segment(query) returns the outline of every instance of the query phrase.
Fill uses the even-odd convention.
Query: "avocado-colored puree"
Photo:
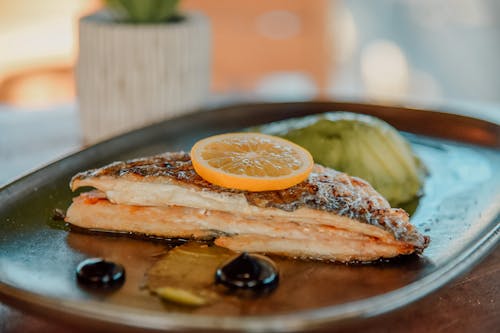
[[[391,126],[379,119],[374,117],[344,112],[337,112],[302,118],[297,118],[262,126],[258,129],[265,133],[283,137],[300,145],[310,151],[316,163],[359,177],[367,181],[390,202],[393,207],[414,199],[420,191],[425,173],[425,169],[413,152],[407,141]]]

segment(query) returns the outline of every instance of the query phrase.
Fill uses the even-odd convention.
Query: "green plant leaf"
[[[106,0],[107,7],[125,21],[135,23],[151,23],[164,22],[177,15],[177,7],[180,1],[181,0]]]

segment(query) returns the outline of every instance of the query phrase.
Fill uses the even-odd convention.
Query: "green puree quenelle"
[[[257,130],[267,134],[281,136],[306,148],[312,155],[315,162],[366,180],[394,206],[407,202],[415,198],[419,193],[426,173],[425,168],[419,159],[413,152],[408,142],[401,136],[397,130],[385,122],[372,116],[343,112],[337,112],[292,119],[260,126]]]

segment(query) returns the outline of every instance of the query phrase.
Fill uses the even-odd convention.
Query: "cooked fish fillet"
[[[189,154],[180,152],[122,162],[116,162],[101,168],[80,173],[73,177],[70,185],[72,190],[87,186],[98,189],[75,198],[67,213],[66,221],[81,228],[111,231],[141,233],[164,237],[214,238],[216,244],[237,251],[277,253],[290,256],[323,259],[346,262],[355,260],[366,261],[423,251],[430,239],[420,234],[409,221],[408,214],[402,210],[391,208],[385,199],[363,180],[317,165],[306,181],[285,190],[262,192],[251,192],[222,188],[207,182],[197,175],[192,166]]]

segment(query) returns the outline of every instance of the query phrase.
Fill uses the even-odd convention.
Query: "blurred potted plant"
[[[177,9],[179,0],[108,0],[104,9],[81,19],[79,23],[79,56],[76,70],[78,101],[84,142],[92,143],[129,130],[140,127],[199,108],[204,102],[209,93],[211,40],[210,26],[207,18],[200,13],[190,12],[180,14]]]

